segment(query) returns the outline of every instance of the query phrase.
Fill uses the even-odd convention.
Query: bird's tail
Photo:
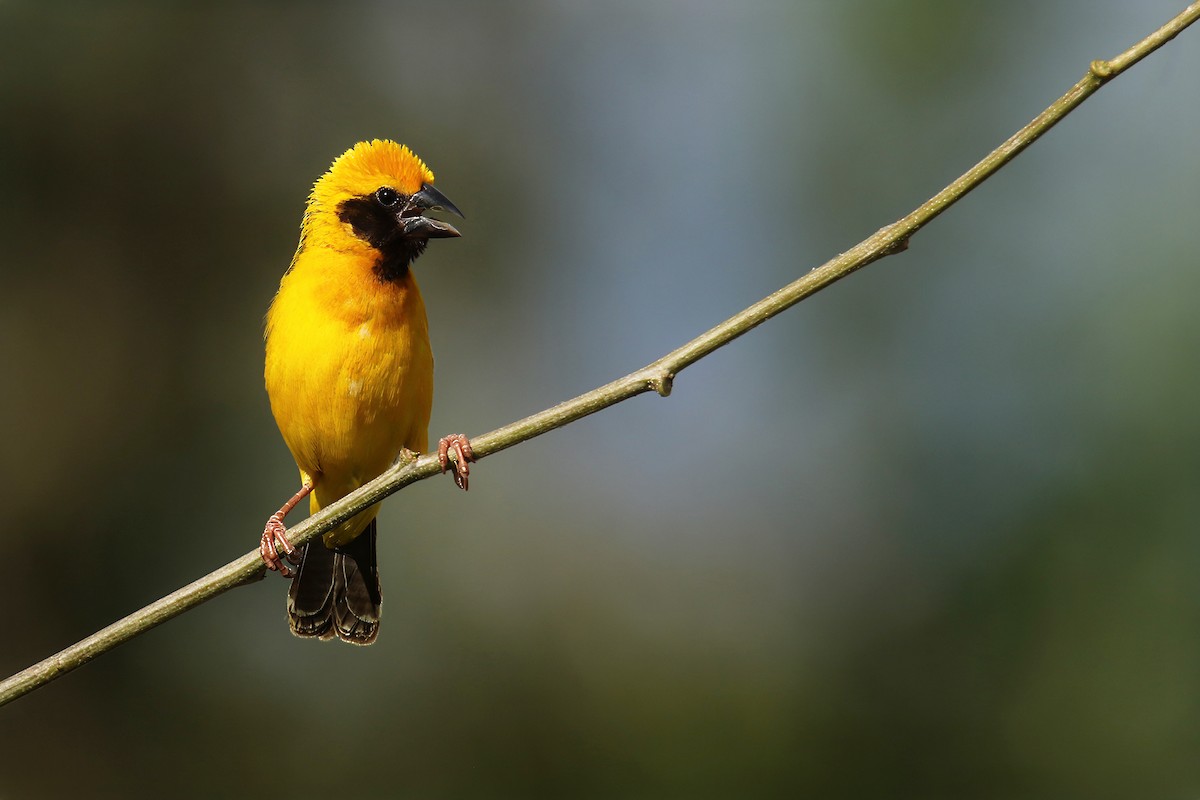
[[[381,592],[376,559],[376,522],[374,518],[362,533],[345,546],[330,550],[318,539],[306,544],[299,571],[293,580],[288,594],[287,609],[291,630],[296,636],[329,639],[335,637],[354,644],[365,645],[373,643],[378,635],[381,605]]]

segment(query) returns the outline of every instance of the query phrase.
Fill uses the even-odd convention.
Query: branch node
[[[672,392],[674,375],[670,371],[665,371],[648,379],[649,386],[662,397],[668,397]]]
[[[1102,81],[1106,80],[1113,76],[1115,72],[1113,65],[1108,60],[1094,60],[1090,63],[1089,70],[1091,75]]]

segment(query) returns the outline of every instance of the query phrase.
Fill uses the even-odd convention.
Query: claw
[[[453,434],[440,439],[438,447],[438,458],[442,473],[450,470],[457,486],[464,491],[468,489],[470,465],[475,459],[469,440],[464,434]],[[454,451],[455,459],[450,459],[450,450]]]

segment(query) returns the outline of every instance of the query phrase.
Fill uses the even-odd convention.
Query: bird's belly
[[[323,430],[314,431],[319,471],[327,475],[339,474],[368,481],[383,471],[410,442],[413,430],[419,423],[422,409],[429,404],[422,396],[429,381],[421,375],[408,343],[398,336],[392,346],[376,347],[353,346],[345,348],[343,358],[328,366],[330,391],[326,396],[312,400],[321,406],[314,416]]]
[[[432,398],[432,360],[426,338],[404,330],[373,330],[366,322],[356,328],[326,323],[335,330],[307,331],[304,341],[321,343],[319,347],[296,347],[286,339],[274,342],[283,331],[274,331],[272,361],[277,367],[267,373],[268,389],[280,430],[300,469],[314,479],[313,509],[323,507],[378,476],[395,461],[403,447],[423,452],[427,444],[427,429]]]

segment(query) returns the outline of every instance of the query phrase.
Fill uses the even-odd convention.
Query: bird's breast
[[[368,269],[350,273],[325,263],[306,264],[300,260],[284,280],[268,315],[266,382],[274,415],[299,467],[310,474],[322,473],[327,481],[346,484],[348,491],[382,473],[403,447],[424,450],[432,396],[433,361],[429,346],[425,307],[411,274],[395,282],[380,282]]]

